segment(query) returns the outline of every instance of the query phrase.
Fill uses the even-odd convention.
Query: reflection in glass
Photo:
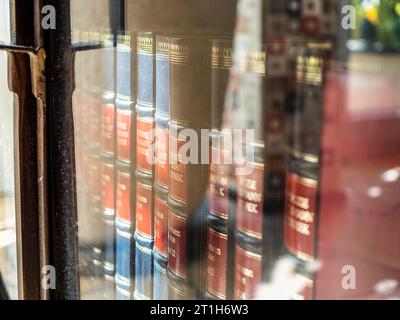
[[[18,299],[16,242],[15,215],[15,200],[14,159],[14,111],[13,96],[8,87],[7,76],[8,72],[7,63],[7,53],[0,51],[0,99],[1,103],[0,110],[0,271],[11,299]],[[1,1],[0,6],[0,36],[0,40],[8,43],[10,38],[8,1]]]
[[[268,299],[387,298],[396,294],[400,267],[399,219],[398,208],[400,149],[400,118],[398,28],[400,16],[400,1],[355,0],[359,30],[343,38],[340,28],[340,0],[301,0],[275,1],[247,0],[193,1],[126,1],[125,13],[126,29],[109,35],[108,3],[94,9],[89,1],[73,14],[73,41],[88,42],[98,46],[76,56],[74,106],[78,194],[81,286],[83,298],[114,299]],[[342,287],[342,270],[356,270],[358,291]],[[211,156],[203,162],[196,162],[197,155]],[[212,130],[209,136],[202,136],[202,129]],[[387,25],[381,22],[388,17],[392,20]],[[198,144],[189,145],[199,136]]]

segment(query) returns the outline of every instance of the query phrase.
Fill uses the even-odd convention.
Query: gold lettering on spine
[[[147,54],[153,54],[153,38],[150,36],[138,36],[137,41],[137,47],[138,53]]]
[[[229,70],[232,64],[232,48],[212,47],[211,52],[211,67],[214,69],[227,69]]]
[[[170,47],[170,62],[173,64],[184,64],[188,63],[189,55],[189,48],[188,44],[183,44],[171,43],[169,47]]]
[[[297,59],[297,67],[296,74],[298,82],[307,84],[312,85],[322,85],[323,67],[323,59],[316,56],[304,57],[306,56],[299,56]]]

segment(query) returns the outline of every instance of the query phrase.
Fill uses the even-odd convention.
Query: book
[[[255,145],[255,156],[254,163],[248,163],[252,170],[251,174],[237,177],[237,201],[236,224],[235,266],[234,299],[245,300],[255,299],[256,290],[261,281],[264,268],[263,260],[266,256],[263,255],[263,242],[265,223],[265,215],[269,213],[264,213],[264,182],[265,176],[264,151],[264,145],[260,143],[259,145]]]
[[[150,32],[138,32],[137,37],[137,85],[138,89],[136,111],[137,116],[136,121],[137,146],[136,151],[136,226],[135,234],[136,248],[136,276],[135,299],[140,300],[151,300],[153,296],[153,258],[152,253],[154,242],[154,162],[153,154],[155,119],[154,120],[155,106],[155,51],[156,43],[154,34]]]
[[[117,44],[117,94],[116,98],[117,114],[116,152],[118,161],[131,165],[133,161],[136,157],[134,153],[135,145],[135,130],[136,126],[133,120],[134,108],[136,101],[137,90],[136,51],[136,36],[126,33],[122,33],[118,35]]]
[[[289,118],[291,131],[289,135],[285,192],[286,196],[285,201],[284,218],[283,241],[286,251],[297,259],[303,265],[316,260],[317,256],[319,184],[320,173],[321,139],[324,93],[323,86],[330,57],[331,47],[330,42],[306,42],[303,46],[299,47],[296,62],[296,85],[294,109]],[[310,274],[306,283],[314,283],[315,275]],[[312,299],[314,294],[312,289],[303,298]]]
[[[115,253],[115,210],[116,198],[115,151],[116,112],[115,103],[115,55],[114,36],[106,31],[101,34],[101,59],[105,69],[104,73],[101,80],[102,100],[101,111],[101,138],[100,142],[101,162],[101,201],[103,220],[104,241],[103,264],[103,271],[105,280],[104,297],[109,299],[114,297]]]
[[[237,196],[236,205],[236,228],[234,293],[232,298],[240,300],[256,299],[256,290],[262,279],[266,268],[267,255],[263,254],[265,247],[264,242],[269,234],[266,232],[268,212],[265,212],[265,142],[265,93],[266,63],[266,56],[265,51],[248,53],[242,57],[246,61],[240,69],[240,81],[244,87],[250,90],[247,85],[252,82],[254,93],[259,97],[247,102],[247,108],[258,110],[261,117],[253,122],[253,127],[244,129],[253,129],[254,135],[254,141],[243,140],[242,146],[245,151],[250,145],[253,153],[249,159],[247,152],[243,158],[243,163],[249,172],[236,173]]]
[[[205,288],[205,234],[207,207],[205,200],[208,181],[208,166],[194,161],[187,163],[182,159],[187,155],[182,152],[190,137],[185,134],[189,129],[191,133],[200,137],[200,130],[210,128],[210,70],[208,66],[209,54],[209,43],[205,37],[170,37],[170,65],[171,119],[169,123],[169,144],[170,164],[169,168],[168,223],[168,263],[167,274],[169,281],[169,299],[186,299],[199,298],[203,296]],[[190,153],[201,155],[200,146],[198,145]]]
[[[101,141],[101,125],[102,103],[102,92],[101,87],[102,75],[95,74],[95,66],[101,63],[101,55],[102,51],[101,46],[101,32],[94,31],[89,33],[90,40],[90,44],[100,47],[89,51],[88,56],[90,56],[91,61],[90,63],[92,67],[91,69],[92,71],[89,76],[90,86],[90,99],[88,105],[88,111],[87,115],[89,120],[88,121],[88,142],[91,147],[96,150],[99,150]]]
[[[169,38],[165,36],[156,36],[156,111],[155,115],[156,129],[155,154],[155,192],[154,215],[154,248],[153,252],[154,258],[154,264],[153,271],[154,277],[153,300],[164,300],[168,299],[167,259],[168,255],[168,186],[169,182],[168,151],[169,144],[168,133],[168,129],[170,106],[170,77],[169,54]]]
[[[286,179],[286,198],[284,228],[284,242],[288,251],[301,260],[310,261],[315,260],[315,233],[316,227],[315,222],[317,214],[317,199],[319,172],[320,144],[322,124],[323,100],[323,94],[324,70],[328,61],[329,50],[324,49],[324,44],[309,42],[299,49],[296,68],[296,78],[297,84],[295,110],[289,119],[292,130],[289,137],[289,150]]]
[[[105,295],[112,299],[114,291],[115,261],[115,221],[116,189],[115,159],[112,155],[108,157],[103,155],[100,169],[101,179],[101,202],[103,221],[104,242],[103,265],[103,271],[106,282],[107,280],[106,286]]]
[[[101,35],[101,59],[105,69],[101,81],[102,100],[101,111],[101,131],[100,148],[102,153],[106,155],[115,155],[115,142],[116,120],[115,95],[116,79],[115,73],[116,67],[115,58],[114,35],[104,31]]]
[[[135,170],[135,156],[133,151],[135,146],[135,141],[134,106],[136,99],[136,94],[135,53],[135,41],[130,34],[124,33],[120,33],[117,37],[116,66],[117,73],[116,82],[116,154],[117,180],[116,209],[117,209],[115,226],[116,224],[116,274],[115,279],[116,295],[116,299],[121,300],[129,300],[133,298],[134,282],[134,269],[135,243],[133,235],[135,227],[135,212],[136,190],[134,168]]]
[[[132,247],[133,239],[132,210],[131,202],[132,192],[131,188],[132,184],[131,177],[131,169],[129,165],[119,162],[117,165],[117,184],[116,207],[116,260],[116,273],[115,277],[116,291],[116,300],[130,300],[133,283],[132,274],[133,276],[133,267],[132,258],[134,251]]]
[[[231,198],[230,200],[231,192],[230,187],[231,165],[224,163],[224,155],[232,150],[224,148],[224,137],[221,131],[223,113],[225,104],[225,99],[232,62],[232,41],[228,40],[215,40],[211,42],[210,62],[211,72],[211,119],[210,154],[212,155],[209,170],[210,174],[209,183],[209,194],[208,198],[209,206],[209,212],[207,218],[207,227],[206,282],[206,297],[212,299],[220,299],[224,300],[232,298],[233,288],[233,258],[234,238],[233,232],[234,210],[230,207]]]

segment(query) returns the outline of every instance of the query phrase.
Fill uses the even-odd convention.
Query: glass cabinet
[[[396,299],[400,298],[400,24],[400,1],[396,0],[168,0],[33,1],[27,6],[20,0],[0,0],[0,271],[5,299],[166,300],[269,300]]]

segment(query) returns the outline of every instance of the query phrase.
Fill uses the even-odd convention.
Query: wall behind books
[[[71,27],[72,31],[76,30],[85,31],[96,31],[104,29],[109,28],[109,0],[88,0],[84,1],[80,0],[71,0]]]
[[[235,21],[237,0],[167,0],[137,0],[133,1],[126,1],[126,22],[128,30],[133,31],[141,30],[142,31],[152,31],[166,33],[194,34],[215,33],[223,34],[227,33],[229,34],[233,33]]]

